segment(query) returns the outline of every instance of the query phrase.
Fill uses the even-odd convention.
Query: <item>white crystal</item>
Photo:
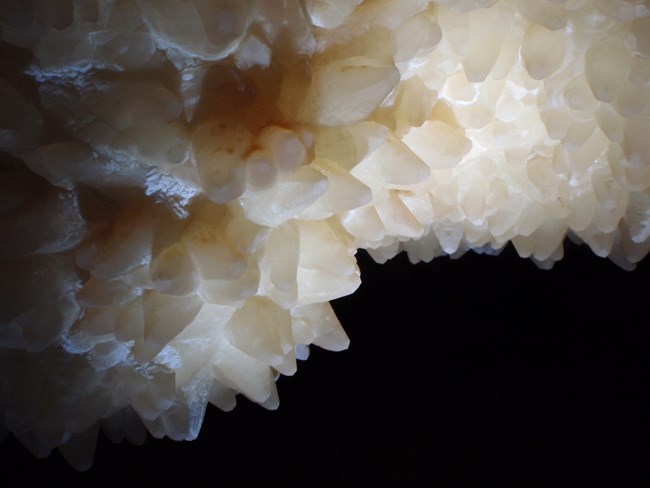
[[[405,250],[413,263],[449,254],[456,259],[469,250],[496,254],[508,244],[546,270],[562,257],[566,235],[630,271],[650,250],[650,15],[642,0],[282,0],[96,0],[0,2],[0,41],[4,52],[19,53],[4,60],[0,88],[0,151],[4,152],[0,181],[0,353],[2,422],[34,455],[45,456],[56,447],[77,470],[90,467],[98,428],[115,441],[144,442],[145,432],[186,441],[197,437],[208,402],[231,411],[239,393],[267,408],[278,408],[277,376],[293,374],[312,344],[338,352],[350,343],[327,301],[352,293],[361,282],[354,254],[364,248],[380,263]]]

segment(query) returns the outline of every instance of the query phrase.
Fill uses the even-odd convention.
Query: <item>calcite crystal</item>
[[[365,248],[380,262],[406,251],[413,262],[467,251],[496,252],[511,241],[519,254],[548,269],[560,258],[567,235],[629,270],[650,250],[650,6],[643,0],[8,0],[0,2],[0,152],[0,227],[4,236],[0,243],[0,422],[38,457],[57,447],[78,470],[90,467],[98,428],[114,440],[142,441],[145,434],[187,440],[197,437],[208,402],[229,411],[238,392],[268,408],[278,407],[275,378],[293,374],[311,344],[332,350],[346,349],[348,341],[328,302],[353,292],[361,282],[354,252]]]

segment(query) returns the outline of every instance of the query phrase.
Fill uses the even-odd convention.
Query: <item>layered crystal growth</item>
[[[644,0],[8,0],[0,2],[0,200],[0,422],[38,457],[58,448],[77,469],[89,468],[99,428],[114,441],[142,442],[146,434],[188,440],[197,437],[208,402],[230,411],[239,393],[269,409],[278,407],[275,379],[296,372],[296,359],[305,359],[311,344],[336,351],[349,345],[328,301],[352,293],[361,282],[354,255],[362,247],[381,262],[404,250],[414,262],[473,251],[496,253],[511,241],[519,254],[548,269],[561,258],[565,237],[585,243],[597,254],[631,270],[650,248],[650,5]]]

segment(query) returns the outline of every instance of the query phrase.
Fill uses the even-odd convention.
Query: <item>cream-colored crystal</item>
[[[320,125],[328,127],[351,124],[365,119],[374,111],[399,82],[399,73],[390,57],[355,57],[338,61],[322,66],[315,67],[311,76],[311,82],[297,114],[297,121],[302,123]]]
[[[57,447],[76,469],[89,468],[99,428],[111,439],[143,443],[145,432],[180,440],[196,439],[208,401],[225,411],[234,408],[238,392],[267,408],[278,408],[277,375],[292,375],[311,344],[338,352],[350,343],[327,301],[352,293],[361,281],[353,254],[364,248],[380,263],[405,250],[413,263],[474,250],[495,253],[511,242],[518,253],[546,270],[562,257],[566,236],[630,270],[650,251],[650,8],[644,0],[105,0],[8,0],[0,5],[0,43],[9,57],[2,61],[0,132],[0,297],[0,421],[38,457]]]

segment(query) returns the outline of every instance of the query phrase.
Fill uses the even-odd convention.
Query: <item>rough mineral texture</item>
[[[414,262],[472,250],[494,253],[511,241],[519,254],[548,269],[561,257],[565,237],[585,243],[595,252],[630,270],[650,250],[650,6],[646,0],[7,0],[0,1],[0,349],[0,422],[38,457],[57,447],[78,470],[90,467],[98,428],[114,440],[143,441],[146,432],[179,440],[197,437],[208,401],[224,410],[233,409],[238,392],[268,408],[277,408],[276,377],[293,374],[312,344],[334,351],[349,345],[328,301],[352,293],[361,282],[353,254],[362,247],[381,262],[404,250]]]

